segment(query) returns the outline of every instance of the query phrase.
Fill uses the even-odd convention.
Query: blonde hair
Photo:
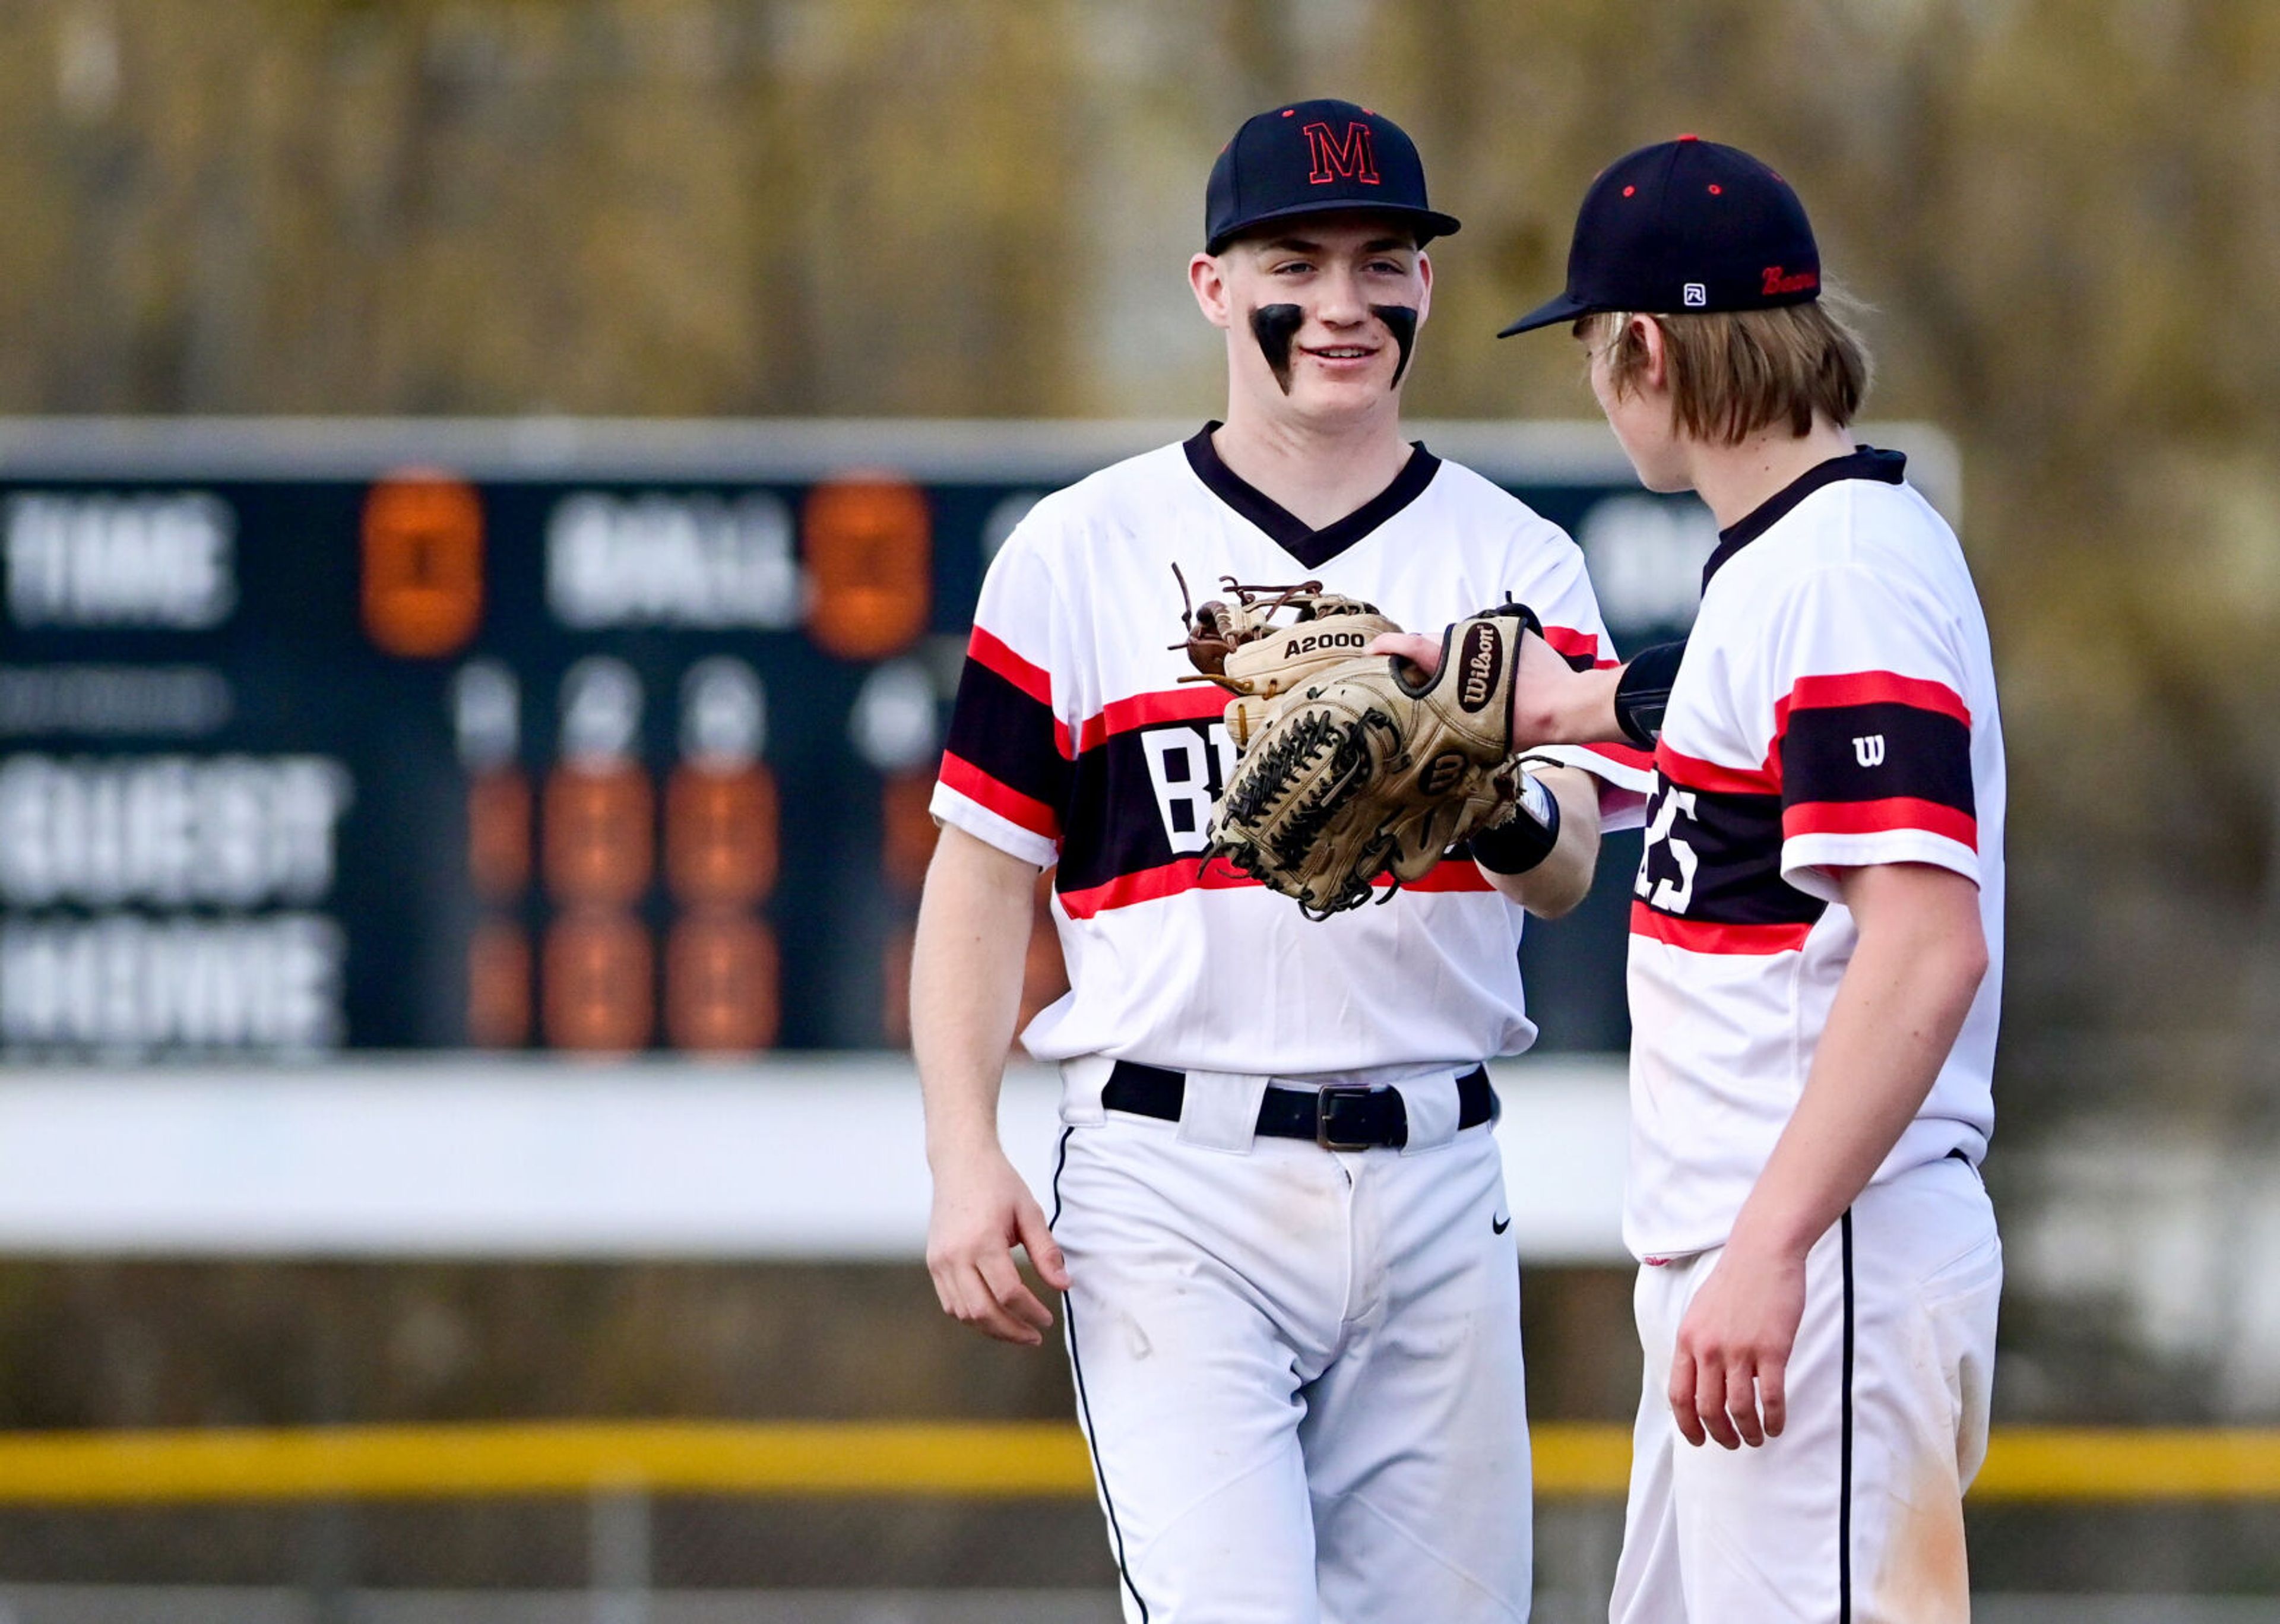
[[[1810,433],[1817,412],[1842,428],[1852,421],[1873,381],[1871,358],[1852,325],[1860,307],[1843,293],[1826,287],[1818,300],[1754,311],[1647,314],[1663,331],[1675,426],[1683,435],[1707,443],[1737,445],[1760,430],[1785,422],[1793,436]],[[1620,392],[1628,391],[1647,366],[1647,350],[1630,312],[1606,312],[1583,317],[1575,332],[1591,350],[1605,346],[1611,383]]]

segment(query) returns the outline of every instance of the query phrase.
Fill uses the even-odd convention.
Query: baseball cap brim
[[[1598,307],[1569,292],[1564,293],[1528,312],[1496,334],[1499,338],[1575,319],[1592,312]]]
[[[1461,226],[1454,217],[1435,211],[1402,205],[1376,204],[1345,198],[1329,199],[1296,205],[1250,219],[1206,243],[1205,252],[1216,255],[1237,237],[1251,235],[1270,224],[1300,217],[1329,213],[1367,213],[1400,220],[1416,229],[1421,242],[1435,237],[1455,235]]]

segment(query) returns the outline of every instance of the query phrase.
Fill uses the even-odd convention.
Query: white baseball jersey
[[[1313,530],[1225,467],[1209,438],[1214,423],[1191,440],[1121,462],[1038,503],[993,561],[982,589],[933,809],[937,819],[1041,867],[1058,864],[1052,907],[1074,989],[1032,1022],[1023,1041],[1043,1060],[1103,1054],[1190,1072],[1366,1074],[1383,1081],[1525,1050],[1533,1039],[1515,958],[1524,915],[1458,857],[1390,900],[1317,922],[1227,866],[1201,858],[1210,806],[1236,757],[1220,717],[1229,696],[1195,675],[1182,648],[1179,566],[1198,601],[1224,592],[1220,580],[1278,584],[1309,579],[1375,604],[1404,627],[1433,629],[1512,597],[1535,608],[1552,644],[1575,662],[1613,660],[1580,551],[1559,528],[1483,478],[1419,448],[1387,490],[1328,528]],[[1645,758],[1614,751],[1582,758],[1608,783],[1644,792]]]
[[[1666,712],[1633,910],[1630,961],[1632,1142],[1626,1196],[1625,1238],[1641,1258],[1676,1257],[1721,1244],[1797,1104],[1858,933],[1829,870],[1898,861],[1935,864],[1977,882],[1991,968],[1926,1103],[1875,1176],[1876,1182],[1960,1151],[1976,1165],[1988,1142],[2002,952],[2004,762],[1987,629],[1961,550],[1949,527],[1903,479],[1903,457],[1866,449],[1821,466],[1723,535],[1706,570],[1704,597]]]

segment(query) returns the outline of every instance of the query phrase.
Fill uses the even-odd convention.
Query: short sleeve
[[[942,766],[930,808],[935,818],[1042,869],[1058,859],[1071,776],[1071,735],[1056,705],[1055,656],[1065,637],[1057,594],[1034,528],[1039,517],[1034,513],[1006,542],[985,577],[953,707]]]
[[[1540,547],[1546,563],[1532,580],[1513,594],[1537,614],[1546,643],[1579,671],[1609,667],[1620,663],[1603,621],[1580,548],[1555,529],[1552,543]],[[1652,788],[1652,757],[1626,743],[1544,747],[1529,751],[1531,757],[1548,758],[1592,774],[1598,781],[1603,828],[1616,830],[1637,827],[1643,822],[1646,798]]]
[[[1772,761],[1782,792],[1782,874],[1792,886],[1829,901],[1838,897],[1829,870],[1906,861],[1932,864],[1980,880],[1968,686],[1950,617],[1906,586],[1857,565],[1826,568],[1801,580],[1773,609]]]

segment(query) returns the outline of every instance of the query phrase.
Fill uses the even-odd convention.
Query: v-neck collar
[[[1356,510],[1321,529],[1314,529],[1224,465],[1211,437],[1221,423],[1213,419],[1183,444],[1188,461],[1201,482],[1224,503],[1264,532],[1306,568],[1317,569],[1365,537],[1414,501],[1429,485],[1442,464],[1421,442],[1413,443],[1412,456],[1387,487]]]
[[[1717,571],[1745,545],[1758,538],[1814,492],[1829,485],[1848,480],[1860,479],[1896,485],[1904,481],[1906,454],[1859,444],[1852,454],[1833,458],[1814,466],[1719,535],[1719,543],[1704,566],[1701,584],[1706,591]]]

